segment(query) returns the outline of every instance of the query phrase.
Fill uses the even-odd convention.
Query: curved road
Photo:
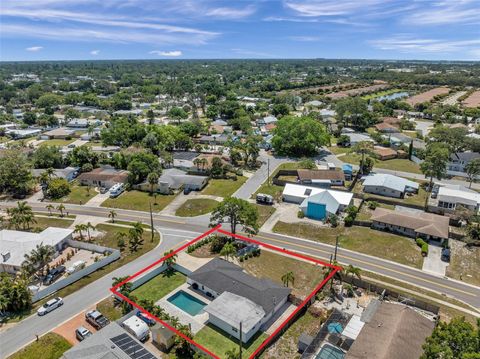
[[[185,219],[159,215],[154,215],[154,226],[162,235],[162,240],[157,248],[99,279],[74,293],[64,298],[64,306],[44,317],[31,316],[10,328],[0,334],[0,357],[4,358],[35,339],[35,334],[42,335],[53,329],[66,320],[87,309],[99,301],[110,295],[109,289],[113,278],[133,274],[161,257],[165,251],[196,237],[208,229],[208,216],[203,216]],[[439,277],[414,268],[367,255],[339,248],[337,258],[341,264],[351,264],[360,268],[441,293],[453,298],[461,300],[480,311],[480,288],[444,277]],[[259,233],[255,238],[269,244],[299,252],[328,261],[335,248],[331,245],[288,236],[269,233]],[[77,205],[66,204],[67,211],[71,214],[95,216],[108,218],[109,208],[89,207]],[[149,213],[116,209],[118,215],[117,220],[136,221],[150,223]],[[29,203],[35,212],[46,212],[44,203]],[[0,204],[3,208],[16,205],[14,202]]]

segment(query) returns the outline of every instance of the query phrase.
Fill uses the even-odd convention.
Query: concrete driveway
[[[445,276],[448,263],[442,261],[441,258],[442,247],[435,245],[430,244],[429,247],[428,256],[424,258],[422,270],[435,274],[442,276]]]
[[[81,326],[82,326],[94,333],[97,331],[91,325],[86,322],[84,312],[82,312],[70,319],[53,330],[53,332],[58,334],[62,336],[73,345],[76,345],[79,341],[76,339],[75,330]],[[90,308],[93,309],[95,308]]]

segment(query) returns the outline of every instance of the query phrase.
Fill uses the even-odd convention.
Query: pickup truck
[[[109,320],[102,315],[99,311],[95,310],[91,310],[85,313],[85,315],[86,321],[90,324],[96,329],[100,329],[104,327],[109,324]]]

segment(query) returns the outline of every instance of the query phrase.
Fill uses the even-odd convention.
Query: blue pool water
[[[179,291],[173,295],[166,300],[192,316],[194,316],[200,313],[206,305],[206,304],[198,299],[187,293],[183,291]]]
[[[327,328],[328,328],[329,333],[341,334],[343,332],[343,328],[341,324],[337,322],[331,322],[333,323],[329,323]]]
[[[345,357],[345,353],[341,350],[338,348],[327,343],[327,344],[323,345],[320,351],[316,356],[316,359],[342,359]]]

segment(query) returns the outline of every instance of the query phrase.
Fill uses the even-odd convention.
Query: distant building
[[[40,137],[42,138],[40,139],[65,139],[74,135],[75,131],[63,128],[58,128],[43,133]]]
[[[466,166],[472,161],[480,158],[480,153],[476,152],[466,151],[468,152],[457,152],[450,155],[450,160],[447,165],[447,170],[455,172],[459,172],[466,173]]]
[[[390,197],[399,198],[403,198],[406,192],[418,192],[419,184],[416,182],[411,181],[404,178],[388,174],[374,174],[366,177],[363,182],[363,188],[364,192],[369,193]]]
[[[456,185],[446,185],[440,187],[437,197],[437,207],[441,209],[446,212],[453,213],[458,206],[460,205],[468,209],[478,213],[480,208],[480,193],[462,186]]]
[[[58,178],[63,178],[70,182],[71,181],[73,180],[78,176],[80,169],[79,167],[72,167],[71,166],[61,169],[55,169],[54,172],[54,176]],[[34,169],[33,168],[32,173],[34,177],[41,177],[39,176],[47,170],[45,169]]]
[[[36,136],[42,133],[41,129],[11,129],[6,131],[6,135],[15,139],[22,139]]]
[[[274,116],[268,116],[257,120],[257,126],[264,126],[268,124],[275,123],[279,120]]]
[[[345,181],[345,175],[342,170],[332,169],[321,170],[321,169],[314,170],[302,169],[297,170],[298,181],[300,184],[307,185],[315,186],[317,185],[322,186],[326,184],[329,186],[331,185],[336,186],[343,186]]]

